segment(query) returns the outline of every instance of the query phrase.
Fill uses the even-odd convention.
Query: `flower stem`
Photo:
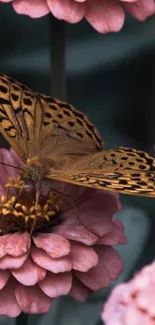
[[[62,20],[60,20],[56,19],[52,14],[49,16],[50,22],[50,33],[52,41],[51,44],[51,59],[52,79],[52,96],[57,98],[61,100],[66,100],[66,73],[65,68],[66,63],[65,52],[66,45],[65,43],[66,39],[65,35],[66,29],[66,23]]]
[[[16,325],[28,325],[28,314],[21,313],[16,319],[15,324]]]

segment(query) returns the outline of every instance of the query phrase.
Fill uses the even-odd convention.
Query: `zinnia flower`
[[[128,12],[136,18],[142,21],[155,12],[155,7],[154,0],[32,0],[0,0],[2,2],[13,2],[13,6],[15,10],[18,14],[24,14],[28,15],[33,18],[38,18],[43,16],[51,12],[55,17],[59,19],[64,20],[70,23],[76,23],[85,17],[88,22],[99,32],[102,33],[114,31],[119,31],[122,27],[124,23],[125,15],[125,11]]]
[[[118,285],[114,288],[110,296],[105,305],[101,316],[106,325],[155,325],[155,260],[151,265],[144,267],[141,271],[136,274],[134,278],[127,283]]]
[[[62,194],[57,193],[58,189],[45,191],[41,194],[38,207],[35,207],[35,194],[32,189],[25,188],[21,190],[17,188],[22,186],[22,182],[19,178],[16,178],[19,173],[18,169],[1,164],[0,169],[1,180],[0,187],[0,230],[1,234],[0,239],[0,315],[7,315],[11,317],[17,317],[21,312],[37,314],[46,313],[49,309],[54,299],[60,296],[69,294],[80,301],[85,301],[88,296],[92,291],[109,286],[111,280],[115,280],[123,268],[123,263],[120,256],[111,245],[123,244],[127,242],[124,236],[122,224],[117,220],[113,219],[113,214],[119,210],[120,206],[117,194],[64,184],[59,185],[59,190]],[[21,167],[21,162],[13,150],[0,149],[0,161],[17,167]],[[18,187],[13,189],[7,186],[8,176],[12,176],[9,181],[10,186]]]

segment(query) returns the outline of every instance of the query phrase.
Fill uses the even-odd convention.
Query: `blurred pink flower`
[[[125,15],[125,11],[128,12],[136,18],[142,21],[155,12],[155,7],[154,0],[32,0],[0,0],[2,2],[13,2],[13,6],[15,10],[18,14],[24,14],[28,15],[33,18],[38,18],[43,16],[51,12],[55,17],[59,19],[64,20],[70,23],[76,23],[85,17],[86,19],[98,32],[103,33],[114,31],[119,31],[122,27],[124,23]]]
[[[127,283],[118,285],[114,288],[104,307],[103,311],[101,316],[106,325],[155,325],[155,261],[151,265],[144,267],[141,271],[136,274],[134,278]]]
[[[45,194],[41,193],[37,214],[34,212],[33,191],[25,189],[19,194],[16,189],[6,190],[5,185],[8,180],[8,175],[15,179],[18,174],[18,170],[4,165],[0,165],[1,178],[0,191],[0,229],[1,233],[0,240],[0,315],[7,315],[11,317],[17,317],[21,312],[37,314],[46,313],[49,309],[54,299],[60,296],[69,294],[80,301],[85,301],[90,293],[103,287],[109,286],[111,280],[115,280],[123,268],[123,263],[119,254],[110,246],[126,243],[122,224],[117,220],[113,219],[113,214],[119,210],[120,206],[117,194],[64,184],[60,183],[62,195],[54,194],[62,200],[52,199],[51,195],[54,191]],[[0,161],[14,166],[21,167],[21,162],[13,150],[0,149]],[[33,234],[30,233],[33,224]],[[66,197],[67,194],[70,198]]]

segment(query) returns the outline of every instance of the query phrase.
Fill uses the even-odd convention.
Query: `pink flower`
[[[102,33],[114,31],[119,31],[122,27],[124,23],[125,17],[125,11],[128,12],[136,18],[142,21],[155,12],[155,7],[154,0],[32,0],[0,0],[2,2],[13,2],[13,6],[15,10],[18,14],[24,14],[28,15],[33,18],[38,18],[43,16],[51,12],[55,17],[59,19],[64,20],[70,23],[76,23],[85,17],[88,22],[99,32]]]
[[[143,268],[140,272],[136,274],[134,278],[127,283],[118,285],[115,287],[105,305],[101,316],[106,325],[155,325],[155,261],[152,264]]]
[[[5,187],[9,176],[16,178],[19,172],[18,169],[0,165],[1,178],[0,191],[0,229],[1,233],[0,240],[0,315],[6,315],[13,317],[18,316],[21,312],[37,314],[46,313],[49,309],[54,299],[60,296],[69,294],[80,301],[85,301],[91,292],[100,288],[109,286],[111,280],[115,280],[123,268],[123,263],[120,256],[110,245],[125,244],[126,240],[124,236],[122,224],[117,220],[113,219],[112,215],[119,210],[120,206],[118,198],[116,194],[59,183],[59,191],[65,195],[61,195],[51,190],[47,193],[41,194],[38,209],[34,208],[35,193],[31,190],[25,189],[19,194],[17,189],[10,189]],[[21,167],[21,162],[13,150],[0,149],[0,161],[14,166]],[[21,180],[14,181],[10,178],[9,183],[18,185]]]

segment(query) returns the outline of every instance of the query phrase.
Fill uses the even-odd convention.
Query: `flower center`
[[[8,233],[21,232],[28,231],[29,233],[34,235],[35,233],[47,231],[51,231],[52,226],[56,225],[60,223],[60,195],[53,190],[49,191],[47,195],[40,194],[39,203],[36,208],[36,201],[35,203],[36,194],[34,190],[28,186],[23,183],[19,176],[18,176],[16,180],[9,178],[9,183],[6,184],[7,194],[1,196],[0,201],[0,234],[3,235]]]

